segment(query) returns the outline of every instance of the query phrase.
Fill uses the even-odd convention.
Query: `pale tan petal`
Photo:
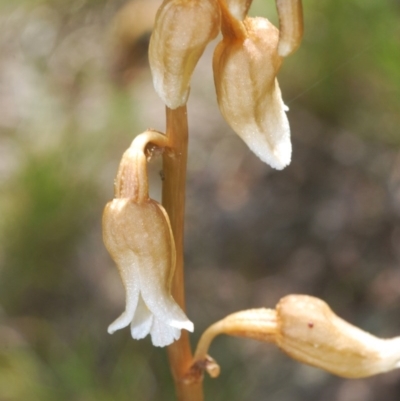
[[[175,246],[167,214],[157,202],[150,199],[139,204],[128,198],[117,198],[107,204],[103,216],[103,236],[106,247],[118,267],[126,292],[126,312],[110,326],[109,331],[112,332],[128,325],[132,321],[131,331],[134,338],[141,338],[151,330],[150,319],[146,312],[147,308],[156,319],[173,328],[193,331],[193,325],[173,299],[170,292],[171,281],[175,266]],[[140,292],[142,299],[139,306],[137,305]]]
[[[269,21],[263,18],[246,18],[243,25],[246,33],[246,37],[232,39],[226,38],[218,44],[214,54],[213,69],[219,107],[223,116],[232,128],[246,143],[253,152],[262,160],[277,169],[282,169],[290,163],[291,155],[290,129],[276,76],[279,70],[282,60],[277,51],[279,32]]]
[[[155,90],[167,106],[174,109],[185,104],[188,98],[190,81],[194,69],[206,46],[218,34],[220,17],[219,8],[217,0],[165,0],[157,13],[154,31],[151,37],[149,51],[149,58]]]
[[[280,31],[279,38],[278,52],[283,58],[293,53],[299,47],[302,40],[304,28],[303,27],[303,21],[302,0],[276,0],[279,18],[279,29]]]
[[[313,297],[302,295],[291,295],[284,298],[278,303],[276,310],[279,317],[276,344],[290,356],[300,361],[323,369],[337,375],[349,378],[358,378],[370,376],[392,370],[400,367],[400,338],[386,340],[378,338],[354,326],[335,315],[325,302]]]
[[[164,321],[154,318],[154,321],[152,325],[151,332],[150,332],[153,345],[160,347],[168,346],[176,340],[180,338],[181,334],[180,330],[174,327],[167,325]]]
[[[229,10],[232,15],[236,18],[240,20],[244,20],[251,5],[252,1],[253,0],[226,0],[226,3]]]
[[[133,318],[131,324],[131,334],[132,338],[137,339],[141,339],[147,336],[150,332],[153,323],[154,317],[153,315],[146,305],[141,297],[139,297],[139,301]]]

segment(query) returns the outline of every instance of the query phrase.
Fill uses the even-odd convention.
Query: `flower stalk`
[[[175,241],[176,253],[176,268],[172,283],[171,292],[173,297],[184,312],[185,310],[184,277],[184,260],[183,256],[184,248],[184,229],[185,197],[188,139],[188,126],[186,105],[175,109],[166,108],[166,135],[169,145],[168,149],[163,155],[163,174],[162,203],[170,218],[171,227]],[[178,401],[203,401],[202,372],[187,377],[187,373],[192,361],[192,354],[187,331],[183,331],[180,339],[168,346],[168,355],[177,395]]]
[[[168,355],[179,401],[203,401],[202,374],[205,367],[211,373],[217,374],[217,364],[205,356],[201,366],[194,366],[187,330],[193,331],[193,323],[185,316],[184,271],[183,249],[184,237],[185,192],[188,140],[188,126],[186,104],[190,90],[190,81],[194,68],[209,42],[222,30],[223,37],[214,54],[213,69],[218,102],[222,113],[227,121],[257,156],[278,170],[289,164],[291,154],[290,131],[280,90],[276,79],[283,57],[298,46],[302,32],[301,9],[301,0],[276,0],[283,32],[280,33],[267,19],[246,17],[252,0],[164,0],[157,13],[149,48],[149,60],[155,90],[166,105],[166,135],[151,130],[138,136],[122,158],[115,185],[115,199],[107,205],[103,217],[103,234],[105,244],[118,267],[126,292],[126,310],[109,328],[110,334],[130,324],[133,339],[142,339],[150,333],[154,346],[168,346]],[[150,143],[164,149],[163,166],[162,205],[149,198],[148,187],[146,148]],[[285,47],[282,55],[278,47]]]

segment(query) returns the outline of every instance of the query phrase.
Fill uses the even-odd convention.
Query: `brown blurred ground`
[[[273,307],[279,298],[290,293],[304,293],[323,297],[340,316],[381,337],[400,335],[400,24],[399,2],[328,0],[323,3],[311,0],[304,3],[306,32],[303,44],[297,53],[285,61],[279,79],[289,111],[294,148],[292,164],[282,172],[273,171],[251,154],[218,114],[211,73],[212,44],[195,72],[189,103],[190,144],[187,202],[186,247],[188,313],[196,326],[193,343],[209,324],[231,312],[250,307]],[[93,400],[173,401],[174,397],[164,350],[151,348],[148,339],[138,342],[131,340],[127,329],[109,337],[105,328],[122,311],[124,295],[116,271],[102,245],[100,223],[102,207],[112,196],[112,185],[119,158],[134,136],[148,127],[164,130],[163,107],[153,90],[145,56],[148,34],[144,28],[135,43],[111,41],[109,33],[121,1],[1,1],[0,11],[0,187],[0,401]],[[400,372],[395,372],[366,380],[347,381],[294,362],[269,345],[237,339],[218,338],[210,351],[223,368],[218,380],[205,380],[207,400],[256,401],[397,401],[400,397]],[[273,3],[260,0],[253,5],[252,13],[277,19]],[[160,197],[159,161],[151,163],[153,197]]]

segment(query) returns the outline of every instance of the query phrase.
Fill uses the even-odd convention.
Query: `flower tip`
[[[175,327],[180,329],[184,329],[190,332],[193,332],[194,330],[194,323],[189,320],[184,321],[175,322],[172,324],[171,325]]]
[[[168,321],[168,323],[170,326],[180,330],[184,329],[190,332],[193,332],[194,330],[194,325],[190,320],[186,318],[187,319],[173,319]]]
[[[290,137],[284,137],[273,147],[270,143],[266,143],[261,139],[264,138],[260,135],[254,143],[248,143],[251,150],[265,163],[277,170],[281,170],[288,166],[291,161],[292,147]]]
[[[114,327],[116,326],[113,324],[111,324],[107,329],[108,334],[112,335],[113,334],[119,329]]]
[[[168,108],[173,110],[185,105],[188,99],[190,91],[190,85],[186,89],[182,91],[182,88],[176,88],[175,86],[169,87],[164,81],[165,77],[160,78],[155,71],[153,74],[153,83],[155,90],[158,95]]]
[[[290,164],[291,160],[292,159],[286,160],[275,159],[274,161],[270,160],[270,161],[268,164],[274,169],[280,171],[287,167]]]
[[[121,314],[121,316],[119,317],[112,323],[108,326],[107,331],[109,334],[113,334],[116,331],[126,327],[131,323],[133,316],[134,311],[132,312],[129,308],[128,310]]]
[[[273,158],[272,158],[270,163],[271,167],[272,167],[278,170],[281,170],[288,166],[291,162],[291,143],[286,144],[290,146],[285,146],[286,149],[278,149],[277,151],[273,152]]]
[[[114,322],[108,326],[107,331],[110,335],[114,334],[116,331],[121,329],[122,328],[126,327],[128,325],[124,326],[119,325],[121,324],[115,324],[118,322]]]
[[[190,332],[194,332],[194,324],[190,321],[188,321],[186,325],[186,327],[184,327],[186,330]]]
[[[283,42],[285,41],[280,41],[278,47],[278,55],[282,57],[286,57],[292,53],[294,51],[291,43]]]

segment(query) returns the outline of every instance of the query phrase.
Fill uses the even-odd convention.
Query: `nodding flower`
[[[149,49],[149,59],[155,90],[167,106],[172,109],[185,105],[189,94],[190,79],[197,63],[208,43],[216,37],[219,31],[220,19],[220,12],[217,0],[165,0],[158,11],[155,22],[155,26],[151,37]]]
[[[283,102],[277,78],[283,58],[294,52],[300,44],[303,33],[303,20],[301,0],[277,0],[280,30],[264,18],[251,18],[246,15],[253,0],[164,0],[157,14],[149,48],[149,58],[155,90],[169,108],[174,109],[185,105],[188,99],[190,80],[194,69],[206,46],[221,30],[223,38],[215,49],[213,61],[214,79],[220,111],[230,126],[259,158],[274,168],[281,170],[290,163],[292,150],[289,123],[286,114],[287,108]]]
[[[276,344],[283,351],[295,360],[324,370],[339,376],[349,378],[363,378],[400,368],[400,337],[385,339],[378,338],[345,321],[336,315],[325,302],[317,298],[305,295],[290,295],[281,299],[274,310],[264,308],[241,311],[230,315],[210,326],[203,334],[200,340],[195,354],[194,365],[206,370],[213,377],[218,376],[220,369],[216,362],[207,355],[208,349],[215,336],[222,334],[243,337]]]
[[[218,102],[222,115],[231,127],[260,159],[279,171],[290,163],[292,148],[290,138],[290,128],[286,114],[287,108],[284,104],[278,82],[276,78],[282,63],[282,57],[278,54],[279,36],[279,30],[265,18],[258,17],[254,18],[246,17],[243,21],[234,17],[227,6],[222,6],[222,30],[223,38],[214,51],[213,70]],[[228,2],[231,9],[234,2]]]
[[[162,347],[170,344],[180,337],[181,329],[193,331],[193,325],[171,295],[171,281],[175,270],[176,254],[174,240],[167,213],[159,203],[149,198],[147,178],[145,148],[149,142],[164,146],[167,139],[160,133],[149,131],[136,137],[131,146],[123,155],[116,181],[116,198],[106,205],[103,215],[103,239],[107,249],[118,268],[126,293],[126,310],[107,328],[110,334],[129,325],[131,326],[131,334],[134,339],[142,339],[150,333],[153,345]]]

